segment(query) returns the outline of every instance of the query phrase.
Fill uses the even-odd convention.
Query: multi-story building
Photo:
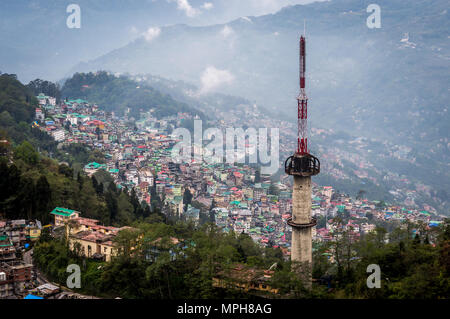
[[[80,212],[79,212],[65,208],[56,207],[50,214],[54,215],[54,223],[56,227],[63,226],[70,220],[77,218],[80,216]]]
[[[52,131],[51,134],[55,140],[55,141],[60,142],[65,140],[65,131],[62,129],[57,129],[59,130]]]
[[[21,262],[4,262],[0,264],[0,298],[6,298],[10,297],[17,296],[23,297],[28,289],[31,288],[32,273],[32,269],[33,265],[29,264],[25,264]]]
[[[1,235],[0,233],[0,262],[5,261],[11,261],[16,259],[16,248],[15,248],[13,243],[9,237],[5,234]]]

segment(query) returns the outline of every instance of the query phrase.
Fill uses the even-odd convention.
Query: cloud
[[[227,25],[225,25],[223,29],[221,31],[222,36],[226,37],[224,38],[228,37],[234,33],[234,30],[230,27]]]
[[[192,7],[188,0],[169,0],[169,2],[171,2],[175,1],[177,4],[177,9],[185,12],[186,16],[188,17],[192,17],[196,16],[199,12],[198,10]]]
[[[134,26],[132,26],[129,28],[130,32],[130,33],[135,34],[136,34],[140,31]]]
[[[214,7],[213,3],[209,2],[205,2],[201,7],[202,9],[209,10],[213,8]]]
[[[274,13],[286,6],[300,4],[310,3],[316,1],[328,1],[326,0],[244,0],[226,0],[228,7],[232,8],[233,14],[237,14],[240,16],[257,16],[267,14]]]
[[[143,33],[143,35],[146,41],[150,42],[152,41],[160,35],[161,31],[162,30],[158,27],[150,27],[147,31]]]
[[[232,83],[235,77],[227,70],[222,70],[218,69],[213,66],[208,66],[202,74],[201,77],[201,85],[200,94],[205,94],[214,90],[224,85],[228,85]]]

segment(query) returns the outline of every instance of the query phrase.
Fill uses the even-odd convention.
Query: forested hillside
[[[103,155],[97,151],[92,151],[82,145],[74,144],[61,150],[57,149],[57,144],[49,134],[31,126],[37,102],[32,91],[17,80],[15,75],[1,74],[0,79],[0,215],[8,219],[38,219],[45,223],[49,222],[51,217],[48,213],[56,206],[68,207],[81,211],[84,217],[99,219],[105,225],[126,225],[139,218],[150,217],[150,208],[142,206],[139,202],[134,192],[121,191],[111,182],[112,178],[107,172],[100,172],[91,178],[84,175],[81,171],[82,166],[89,161],[104,161]],[[49,158],[46,154],[50,154],[57,160]]]
[[[11,74],[0,74],[0,138],[7,138],[10,143],[15,144],[19,144],[25,141],[29,142],[35,147],[48,152],[56,152],[56,143],[49,135],[30,125],[34,119],[35,109],[39,104],[32,91],[18,81],[15,75]]]
[[[450,298],[450,226],[448,221],[437,227],[429,227],[422,223],[415,225],[405,222],[391,231],[386,242],[386,230],[379,227],[375,232],[363,235],[360,241],[355,241],[350,231],[343,231],[344,212],[333,218],[334,230],[330,241],[314,244],[312,273],[314,280],[312,290],[306,289],[301,280],[291,269],[291,264],[279,248],[266,248],[257,244],[246,234],[227,233],[210,223],[198,226],[180,221],[168,220],[160,213],[161,201],[157,199],[155,189],[151,189],[153,209],[139,202],[133,190],[121,190],[116,187],[108,173],[99,171],[91,178],[81,173],[81,163],[91,160],[102,161],[102,154],[92,152],[79,145],[73,145],[61,152],[56,149],[55,158],[69,160],[70,166],[46,156],[43,149],[47,147],[52,150],[56,145],[47,134],[31,127],[36,100],[27,88],[12,75],[0,75],[0,129],[2,133],[0,147],[0,217],[8,219],[38,219],[45,223],[51,222],[50,212],[55,206],[68,207],[82,212],[83,217],[99,219],[103,225],[134,226],[135,230],[121,231],[115,240],[121,254],[108,263],[85,259],[69,251],[64,236],[53,238],[44,232],[34,249],[34,259],[38,268],[51,279],[65,285],[67,277],[66,269],[68,264],[83,264],[82,277],[82,292],[106,297],[141,298],[206,298],[261,297],[261,292],[235,290],[233,275],[237,269],[255,269],[260,272],[273,266],[273,275],[267,283],[278,291],[275,298]],[[366,284],[368,264],[378,264],[381,270],[381,289],[368,289]],[[227,289],[214,287],[214,280],[218,276],[231,285]],[[137,247],[130,255],[130,247]],[[43,133],[42,139],[36,137]]]
[[[390,244],[385,242],[385,230],[380,228],[356,242],[352,240],[349,232],[337,231],[330,242],[314,244],[313,273],[314,282],[311,290],[306,289],[299,277],[291,269],[291,262],[285,260],[279,248],[264,248],[255,243],[247,234],[225,233],[212,224],[206,224],[197,228],[182,222],[171,225],[154,222],[150,223],[134,223],[135,230],[122,232],[115,241],[124,253],[134,246],[138,248],[132,255],[122,254],[109,263],[86,260],[82,273],[82,292],[110,298],[167,299],[194,299],[255,298],[263,296],[271,298],[340,298],[437,299],[450,297],[450,227],[449,223],[433,230],[423,230],[419,236],[411,237],[411,225],[397,229],[392,232]],[[81,264],[83,259],[68,250],[64,241],[47,240],[44,236],[35,249],[35,258],[39,267],[47,270],[47,275],[54,280],[65,284],[67,275],[65,271],[68,264]],[[264,293],[260,291],[234,289],[236,268],[262,272],[272,266],[274,270],[273,276],[265,283],[278,290],[277,294]],[[381,288],[369,289],[367,285],[367,267],[370,263],[379,265],[381,270]],[[229,285],[229,289],[214,287],[213,282],[216,277],[222,277]],[[155,249],[155,241],[162,243]],[[245,283],[247,279],[241,278],[241,283]]]
[[[186,112],[195,115],[203,116],[201,112],[184,103],[174,100],[170,95],[164,94],[157,90],[147,85],[138,83],[123,75],[117,76],[104,71],[92,73],[75,73],[72,78],[68,79],[65,83],[62,89],[62,96],[65,98],[81,98],[97,104],[107,111],[113,111],[121,115],[129,107],[131,115],[138,119],[140,112],[146,112],[152,109],[154,110],[154,115],[159,118],[166,116],[175,115],[179,112]]]
[[[83,217],[98,219],[102,224],[120,226],[127,225],[139,218],[150,217],[151,213],[149,206],[142,206],[133,191],[121,190],[117,189],[111,178],[95,175],[91,179],[80,172],[76,173],[66,165],[39,155],[28,142],[24,142],[12,151],[9,159],[3,155],[0,158],[0,215],[8,219],[37,219],[45,223],[51,222],[53,217],[48,213],[56,207],[67,207],[82,212]]]

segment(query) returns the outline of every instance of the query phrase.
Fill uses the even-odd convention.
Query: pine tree
[[[79,190],[81,190],[82,189],[84,180],[83,179],[80,172],[78,172],[77,177],[77,181],[79,185]]]
[[[37,180],[36,185],[36,208],[37,214],[36,218],[43,220],[45,220],[48,218],[48,214],[49,204],[51,200],[51,195],[52,195],[51,191],[50,186],[45,175],[41,175],[41,177]]]

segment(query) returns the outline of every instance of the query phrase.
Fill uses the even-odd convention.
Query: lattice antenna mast
[[[300,92],[297,98],[298,104],[298,142],[297,153],[302,154],[308,154],[308,150],[307,146],[308,142],[307,131],[307,102],[308,100],[305,89],[305,70],[306,72],[305,63],[306,52],[305,43],[305,36],[301,36],[299,44],[299,53],[300,87]]]

